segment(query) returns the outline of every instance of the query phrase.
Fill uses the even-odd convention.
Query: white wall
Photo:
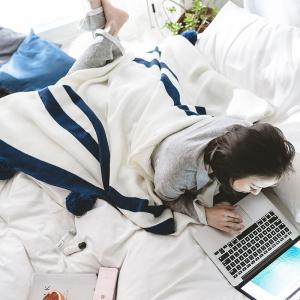
[[[222,7],[226,2],[229,2],[226,0],[216,0],[216,4],[218,7]],[[236,4],[241,7],[243,7],[243,0],[232,0],[230,1]]]
[[[0,0],[0,22],[1,26],[7,27],[19,32],[23,32],[27,35],[32,27],[37,32],[45,31],[56,26],[72,22],[79,18],[84,8],[83,2],[84,0],[31,0]]]
[[[204,3],[211,3],[215,5],[220,8],[229,0],[203,0]],[[243,0],[230,0],[234,3],[240,6],[241,7],[243,7]],[[191,6],[192,2],[192,0],[182,0],[184,1],[186,6],[189,7]]]

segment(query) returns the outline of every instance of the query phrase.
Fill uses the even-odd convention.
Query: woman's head
[[[280,180],[281,176],[292,169],[292,163],[295,153],[293,145],[286,140],[281,130],[267,123],[257,123],[248,128],[240,125],[236,125],[229,129],[225,134],[210,141],[205,150],[204,155],[204,160],[205,164],[210,166],[214,175],[221,184],[228,190],[233,190],[239,192],[249,192],[256,194],[263,188],[274,185]]]

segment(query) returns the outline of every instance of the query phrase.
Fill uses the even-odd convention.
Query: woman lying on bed
[[[287,141],[279,129],[269,124],[252,124],[242,120],[226,117],[216,117],[204,125],[200,122],[184,129],[169,136],[158,145],[152,155],[152,163],[154,170],[154,180],[155,192],[167,206],[174,210],[188,215],[201,223],[210,225],[223,231],[233,233],[243,228],[242,220],[235,211],[236,207],[234,203],[243,197],[247,193],[258,194],[262,189],[276,185],[285,174],[292,169],[292,162],[295,151],[293,145]],[[88,13],[82,25],[85,29],[94,31],[95,41],[85,52],[72,68],[70,72],[80,69],[102,66],[122,55],[122,47],[115,36],[126,21],[128,17],[127,13],[113,6],[106,0],[90,0],[92,11]]]
[[[152,156],[155,173],[154,177],[155,191],[170,209],[187,214],[203,223],[230,233],[240,231],[243,227],[242,221],[236,213],[234,203],[242,198],[247,193],[258,194],[262,189],[276,185],[284,174],[292,169],[292,162],[295,151],[293,145],[285,139],[282,133],[278,128],[266,123],[258,123],[253,125],[243,121],[225,117],[223,118],[213,118],[208,125],[200,127],[197,123],[166,138],[157,148]]]

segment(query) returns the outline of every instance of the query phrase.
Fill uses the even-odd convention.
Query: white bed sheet
[[[32,272],[97,272],[100,265],[121,267],[118,288],[118,299],[123,300],[170,299],[174,300],[185,299],[243,299],[244,297],[232,288],[217,270],[194,240],[193,233],[197,226],[192,224],[178,236],[159,236],[148,233],[138,228],[111,206],[102,200],[98,200],[97,207],[82,217],[74,218],[63,206],[60,199],[64,198],[66,191],[39,183],[24,174],[18,174],[11,180],[5,183],[1,183],[0,204],[1,219],[0,228],[1,243],[0,252],[0,294],[7,300],[26,299],[29,288]],[[55,245],[67,231],[75,228],[77,232],[75,239],[86,240],[88,246],[84,251],[66,257]]]
[[[11,180],[5,183],[1,183],[0,204],[1,219],[0,228],[1,243],[0,252],[0,293],[5,296],[5,300],[26,299],[29,288],[32,272],[97,272],[100,265],[120,267],[118,290],[118,300],[177,300],[194,299],[231,300],[245,299],[245,297],[230,286],[204,253],[193,238],[193,234],[197,229],[197,225],[190,225],[178,236],[164,236],[154,235],[140,229],[103,200],[98,200],[96,208],[79,218],[74,218],[64,207],[60,200],[65,198],[66,191],[42,184],[23,174],[18,174]],[[88,247],[83,251],[66,257],[55,245],[67,231],[77,229],[77,236],[73,239],[86,240]]]

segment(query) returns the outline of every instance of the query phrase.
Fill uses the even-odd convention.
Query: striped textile
[[[66,207],[76,215],[81,215],[93,207],[97,199],[103,199],[118,209],[137,225],[152,233],[161,234],[173,234],[176,230],[174,214],[162,205],[161,200],[153,193],[153,170],[151,164],[151,154],[157,144],[170,134],[198,122],[206,122],[211,117],[206,115],[205,108],[200,105],[199,97],[191,97],[196,90],[194,74],[196,66],[193,59],[199,54],[188,41],[181,37],[169,38],[161,47],[133,59],[126,56],[100,69],[78,71],[68,76],[55,85],[36,92],[20,93],[7,96],[0,103],[0,179],[8,179],[16,172],[22,172],[48,184],[68,190],[70,193],[66,200]],[[187,56],[183,62],[177,59],[175,54],[179,51]]]

